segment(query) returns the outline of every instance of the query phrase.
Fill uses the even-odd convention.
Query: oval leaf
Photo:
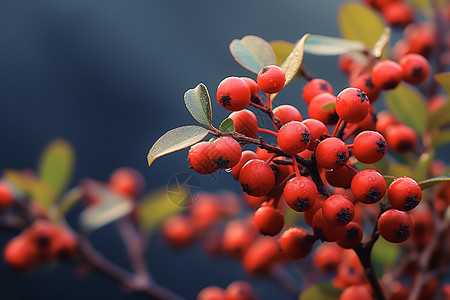
[[[131,212],[133,207],[133,201],[116,193],[110,191],[101,184],[97,183],[94,181],[89,180],[83,184],[83,188],[86,194],[99,201],[100,202],[85,209],[80,215],[80,219],[79,219],[83,232],[87,233],[99,228],[120,218]]]
[[[231,42],[229,48],[231,53],[237,62],[247,69],[255,73],[259,73],[262,68],[266,66],[275,64],[276,60],[275,55],[269,43],[263,39],[256,36],[251,35],[243,37],[242,40],[236,39]]]
[[[383,21],[375,11],[362,3],[352,2],[344,3],[340,8],[338,15],[338,22],[341,34],[344,38],[363,42],[368,48],[372,48],[382,34],[385,26]]]
[[[397,177],[389,175],[383,175],[383,177],[385,180],[387,186],[389,186]]]
[[[281,65],[286,59],[292,51],[294,48],[294,44],[284,41],[271,41],[270,44],[275,54],[276,60],[276,65],[281,66]]]
[[[428,172],[430,164],[433,162],[435,155],[434,151],[429,151],[431,152],[426,152],[421,155],[415,167],[414,173],[415,173],[414,179],[417,181],[421,181],[427,178],[428,176]]]
[[[442,86],[447,94],[448,97],[450,97],[450,72],[445,72],[447,73],[440,73],[435,75],[434,77],[437,82]]]
[[[338,55],[351,52],[364,50],[366,47],[362,42],[358,41],[352,41],[340,38],[324,36],[320,35],[310,35],[305,43],[304,48],[304,52],[316,55]]]
[[[404,176],[413,177],[414,175],[414,173],[412,169],[407,165],[396,163],[390,163],[388,169],[388,174],[395,177],[400,177]]]
[[[184,95],[184,101],[187,108],[196,121],[204,125],[211,126],[212,120],[211,100],[206,86],[201,82],[198,86],[193,89],[188,90]]]
[[[138,204],[139,220],[139,224],[142,229],[150,231],[159,227],[164,220],[172,215],[180,213],[186,205],[182,204],[186,202],[189,195],[189,190],[180,184],[179,186],[170,186],[166,188],[154,191],[146,195]]]
[[[411,127],[419,133],[423,133],[426,128],[428,115],[427,114],[427,109],[422,95],[415,89],[408,85],[401,83],[395,90],[387,92],[387,97],[385,98],[387,107],[395,114],[397,118],[407,125]]]
[[[442,127],[450,123],[450,102],[449,102],[444,105],[438,110],[430,115],[428,124],[428,128],[431,130],[437,129]]]
[[[425,180],[419,182],[419,184],[422,189],[422,190],[426,189],[443,182],[450,181],[450,174],[446,174],[448,175],[444,175],[432,178]]]
[[[316,299],[325,300],[338,300],[341,293],[341,290],[335,287],[333,284],[329,283],[319,283],[308,288],[301,293],[299,297],[299,300],[318,300]]]
[[[329,102],[331,103],[326,103],[326,104],[322,106],[321,110],[323,111],[334,110],[335,108],[336,103],[334,102]]]
[[[202,140],[208,134],[208,130],[202,127],[198,126],[189,125],[176,128],[169,131],[159,138],[153,145],[149,152],[147,157],[149,166],[153,163],[153,161],[157,158],[176,151],[183,149],[196,143]]]
[[[54,195],[57,197],[67,188],[73,173],[75,157],[73,148],[69,143],[64,140],[54,140],[45,147],[39,161],[38,172],[39,179],[53,189]]]
[[[387,267],[395,263],[401,253],[400,248],[397,244],[392,243],[388,242],[381,237],[380,237],[374,245],[372,252],[371,257],[375,265],[382,271]]]
[[[220,124],[219,129],[222,132],[234,132],[235,130],[234,123],[232,119],[231,118],[227,118]]]
[[[450,130],[446,130],[438,133],[432,137],[432,144],[434,148],[439,147],[447,144],[450,143]]]
[[[376,57],[379,58],[382,56],[384,49],[388,46],[390,39],[391,35],[391,31],[390,27],[385,27],[383,32],[378,40],[374,46],[372,50],[372,54]]]

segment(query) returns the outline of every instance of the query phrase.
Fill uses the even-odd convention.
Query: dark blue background
[[[307,32],[335,36],[339,35],[336,23],[336,12],[342,1],[332,0],[299,1],[235,0],[230,1],[74,0],[44,0],[38,1],[0,0],[0,129],[1,138],[0,157],[0,170],[7,169],[35,168],[41,149],[53,138],[63,138],[73,143],[77,156],[77,167],[72,185],[87,177],[106,181],[110,173],[118,167],[130,166],[144,173],[149,189],[165,186],[172,176],[180,172],[189,172],[186,160],[186,150],[159,159],[149,168],[146,161],[146,155],[154,141],[166,131],[178,126],[195,123],[183,105],[183,92],[201,82],[206,84],[214,98],[216,86],[224,78],[231,75],[254,76],[235,62],[227,48],[233,39],[253,34],[268,40],[283,40],[294,42]],[[125,299],[130,297],[122,292],[117,284],[97,275],[81,279],[75,275],[73,266],[43,268],[30,274],[20,274],[11,271],[2,264],[0,274],[1,299]],[[202,255],[198,247],[194,247],[185,252],[177,252],[166,247],[157,235],[153,238],[148,255],[150,267],[157,281],[189,299],[194,299],[199,290],[210,284],[225,286],[235,279],[246,279],[237,263],[224,260],[214,262]],[[330,80],[336,92],[345,87],[347,81],[336,69],[336,57],[319,57],[305,56],[305,65],[314,75]],[[95,243],[107,256],[127,266],[123,246],[112,229],[108,227],[94,234]],[[296,80],[277,97],[277,103],[293,103],[307,115],[300,96],[304,81]],[[237,183],[229,176],[219,176],[219,183],[208,176],[201,176],[204,190],[214,190],[224,188],[239,190]],[[280,299],[288,297],[265,280],[252,282],[262,299]],[[214,120],[216,125],[229,114],[213,101]],[[12,235],[2,234],[3,242]]]

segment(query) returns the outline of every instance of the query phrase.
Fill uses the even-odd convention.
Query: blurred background
[[[230,75],[256,77],[235,62],[228,49],[231,40],[251,34],[259,36],[268,41],[279,40],[294,42],[307,32],[339,37],[335,15],[342,0],[289,1],[247,0],[210,1],[100,0],[50,0],[32,1],[0,0],[0,121],[1,127],[0,170],[9,169],[35,168],[42,148],[53,138],[67,139],[76,149],[77,164],[72,186],[87,177],[105,182],[114,169],[125,166],[139,170],[147,180],[147,190],[165,186],[176,174],[190,172],[186,161],[187,149],[159,159],[149,169],[146,159],[149,148],[163,133],[178,126],[196,123],[183,104],[183,93],[203,81],[213,97],[213,119],[216,126],[229,114],[215,102],[215,90],[221,80]],[[200,247],[194,246],[183,252],[171,250],[156,233],[152,238],[148,254],[150,266],[156,281],[189,299],[194,299],[199,290],[209,285],[225,286],[237,279],[250,280],[262,299],[283,299],[289,297],[267,280],[251,280],[242,272],[238,263],[229,259],[214,261],[201,254]],[[79,277],[72,264],[57,268],[47,267],[28,274],[13,272],[1,262],[0,273],[1,299],[130,299],[117,284],[95,274]],[[316,57],[305,55],[305,66],[311,74],[330,81],[336,92],[346,87],[346,78],[337,71],[337,57]],[[128,262],[121,242],[111,228],[107,227],[94,233],[95,244],[106,256],[126,267]],[[227,189],[239,192],[241,186],[223,171],[213,176],[196,175],[203,190],[212,191]],[[276,104],[293,104],[307,115],[300,92],[305,82],[298,78],[277,97]],[[13,235],[1,233],[2,246]],[[77,220],[73,215],[69,221],[76,226]]]

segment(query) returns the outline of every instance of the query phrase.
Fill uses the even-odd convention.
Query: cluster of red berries
[[[250,284],[244,281],[234,281],[228,285],[226,289],[223,289],[217,286],[210,286],[203,289],[198,293],[196,300],[255,300],[256,298],[253,290]]]
[[[409,24],[414,21],[414,10],[410,4],[404,1],[400,0],[364,0],[364,2],[370,5],[374,8],[382,13],[386,21],[391,25],[397,27],[403,27]]]
[[[57,225],[45,220],[37,220],[20,234],[9,241],[4,250],[4,258],[6,263],[15,269],[24,271],[32,269],[41,263],[52,262],[60,262],[68,260],[74,257],[77,251],[77,240],[71,232]]]

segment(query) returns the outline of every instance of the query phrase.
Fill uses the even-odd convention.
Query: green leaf
[[[408,165],[406,165],[395,163],[390,163],[388,168],[388,172],[387,173],[395,177],[400,177],[404,176],[413,177],[414,172],[413,171]]]
[[[212,120],[211,100],[206,86],[202,82],[193,89],[188,90],[184,95],[184,101],[187,108],[196,121],[204,125],[211,126]]]
[[[434,151],[430,151],[430,152],[423,153],[419,158],[419,159],[415,167],[414,174],[415,174],[414,179],[417,181],[421,181],[427,178],[430,164],[433,162],[435,155]]]
[[[341,34],[344,38],[351,40],[361,41],[369,48],[373,47],[383,32],[385,26],[383,21],[375,11],[362,3],[354,2],[347,2],[342,5],[338,13],[338,22]]]
[[[234,132],[235,130],[234,123],[232,119],[230,118],[226,118],[228,119],[223,120],[219,127],[219,130],[222,132]]]
[[[381,174],[386,173],[388,173],[389,163],[389,162],[385,155],[382,159],[375,163],[371,164],[366,164],[359,162],[358,162],[354,165],[358,166],[359,169],[374,169],[381,173]]]
[[[326,103],[326,104],[322,106],[321,110],[324,111],[333,110],[335,109],[335,105],[336,103],[334,102],[330,102],[332,103]]]
[[[431,130],[438,129],[450,123],[450,102],[445,103],[440,109],[430,115],[428,124],[428,128]]]
[[[177,186],[170,186],[166,188],[157,190],[150,193],[143,197],[143,199],[138,203],[139,223],[141,228],[150,231],[156,229],[164,220],[172,215],[180,213],[186,207],[186,203],[190,195],[189,190],[184,186],[181,185]]]
[[[379,58],[382,56],[383,52],[385,49],[389,44],[390,39],[391,35],[391,31],[390,27],[385,27],[383,32],[378,40],[374,46],[372,50],[372,54],[376,57]]]
[[[441,85],[447,94],[448,97],[450,97],[450,72],[445,72],[447,73],[440,73],[435,75],[434,77],[437,82]]]
[[[426,189],[443,182],[450,181],[450,174],[445,175],[439,176],[433,178],[427,179],[419,182],[419,184],[422,189],[422,190]]]
[[[431,1],[429,0],[408,0],[406,1],[410,3],[413,5],[422,12],[425,13],[427,13],[429,10]]]
[[[387,241],[380,236],[374,245],[371,256],[373,263],[383,271],[386,267],[391,265],[395,263],[399,256],[401,252],[400,246],[397,244],[391,243]]]
[[[286,79],[285,85],[289,84],[295,76],[299,70],[302,64],[304,51],[303,47],[306,41],[310,34],[305,34],[297,43],[289,55],[280,67],[283,71],[285,75]],[[278,93],[272,94],[271,101],[275,98]]]
[[[352,41],[340,38],[324,36],[320,35],[310,35],[305,43],[304,48],[305,53],[317,55],[338,55],[351,52],[364,50],[366,47],[362,42],[358,41]]]
[[[419,133],[423,133],[425,131],[427,124],[427,118],[428,118],[426,105],[422,95],[414,88],[406,84],[402,83],[395,89],[387,93],[387,97],[385,98],[387,107],[395,114],[397,118],[407,125],[411,127]]]
[[[397,177],[389,175],[383,175],[383,177],[385,180],[387,186],[389,186]]]
[[[99,202],[92,205],[83,210],[79,218],[80,223],[83,233],[89,233],[120,218],[131,212],[133,208],[133,201],[117,193],[115,193],[109,190],[101,184],[95,182],[95,181],[90,180],[83,183],[83,188],[87,194],[93,198],[98,200]]]
[[[39,179],[53,189],[53,193],[55,197],[53,201],[67,188],[73,173],[75,157],[73,148],[67,141],[57,139],[51,142],[46,146],[40,158],[38,169],[38,175]],[[51,206],[51,203],[47,204]]]
[[[286,59],[292,51],[294,48],[294,44],[284,41],[271,41],[270,44],[275,54],[276,60],[276,65],[281,66],[281,65]]]
[[[58,204],[58,211],[60,216],[62,216],[66,215],[75,204],[82,199],[83,195],[82,189],[79,187],[75,187],[70,190],[63,195],[60,202]]]
[[[445,145],[449,143],[450,143],[450,130],[443,130],[445,131],[441,131],[436,134],[432,136],[432,146],[435,148]]]
[[[231,53],[237,62],[247,69],[255,73],[259,73],[262,68],[266,66],[275,64],[276,60],[275,55],[269,43],[263,39],[259,37],[250,35],[244,37],[240,40],[236,39],[231,42],[229,48]]]
[[[308,288],[302,292],[299,296],[299,300],[318,300],[316,299],[325,300],[338,300],[340,295],[342,291],[334,286],[333,284],[329,283],[318,283]]]
[[[176,128],[169,131],[162,136],[154,143],[152,147],[149,151],[147,158],[149,166],[153,163],[153,161],[157,158],[176,151],[183,149],[192,145],[202,140],[208,134],[208,130],[204,128],[199,126],[190,125]]]

